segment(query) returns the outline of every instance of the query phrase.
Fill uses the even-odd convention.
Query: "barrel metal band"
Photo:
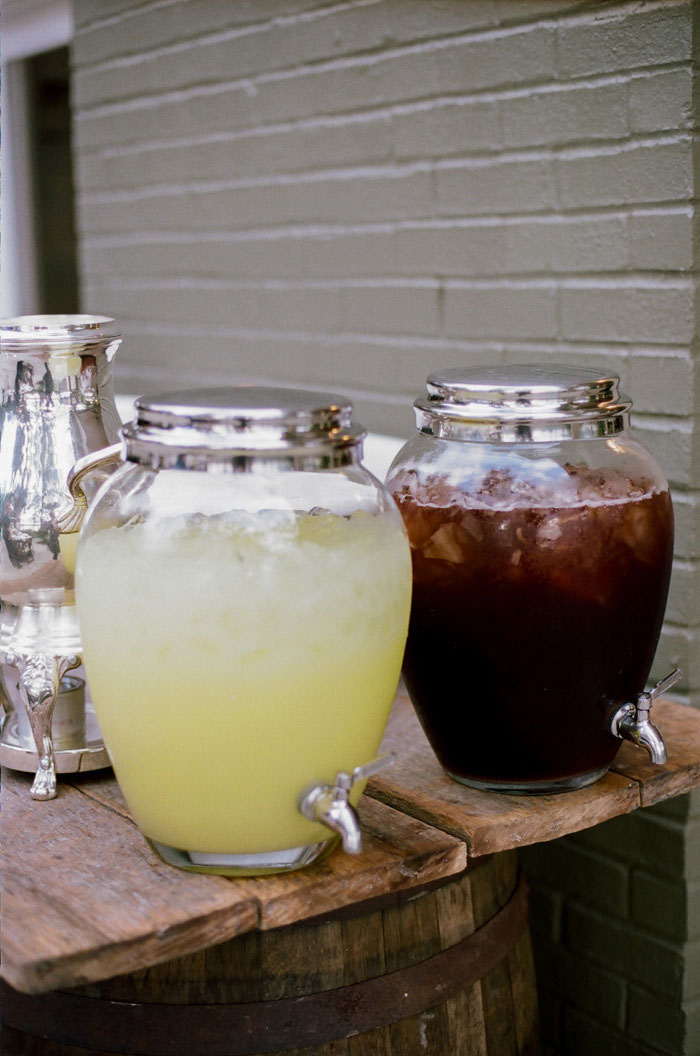
[[[2,1025],[68,1046],[141,1056],[245,1056],[322,1045],[335,1040],[361,1034],[413,1016],[438,1005],[477,982],[503,960],[527,928],[527,886],[522,878],[508,902],[486,923],[469,936],[432,957],[386,975],[331,990],[281,1000],[249,1003],[192,1005],[136,1003],[102,1000],[81,994],[59,991],[40,996],[24,995],[2,982]]]

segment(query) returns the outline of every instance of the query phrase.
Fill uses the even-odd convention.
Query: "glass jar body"
[[[312,782],[332,781],[339,770],[351,771],[375,757],[398,681],[410,605],[410,556],[400,516],[384,488],[358,464],[328,470],[300,471],[284,460],[257,458],[208,465],[200,470],[152,470],[126,463],[101,489],[82,532],[77,561],[76,586],[86,667],[96,708],[122,790],[142,831],[174,864],[229,873],[274,871],[306,864],[330,845],[328,829],[303,817],[296,808],[300,795]],[[362,786],[355,786],[350,797],[356,802]]]
[[[460,782],[497,791],[533,793],[578,788],[595,780],[608,769],[621,743],[611,732],[611,720],[618,707],[644,689],[663,621],[672,558],[673,518],[668,486],[653,458],[623,430],[615,437],[551,442],[495,443],[443,439],[420,433],[401,450],[389,471],[388,484],[402,512],[411,545],[414,582],[411,618],[404,668],[408,689],[427,735],[443,767]]]

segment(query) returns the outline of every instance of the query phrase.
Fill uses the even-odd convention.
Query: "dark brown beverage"
[[[568,491],[565,505],[531,503],[507,471],[491,470],[468,495],[439,476],[422,481],[412,469],[401,469],[390,485],[402,513],[412,547],[414,581],[411,619],[404,666],[406,684],[426,733],[442,765],[453,776],[468,783],[511,790],[547,791],[586,783],[608,768],[622,742],[610,732],[610,718],[621,703],[635,698],[648,677],[662,623],[670,574],[673,528],[670,495],[644,479],[633,480],[616,471],[567,465]]]

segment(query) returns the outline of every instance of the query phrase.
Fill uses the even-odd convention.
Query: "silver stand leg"
[[[8,719],[14,710],[14,706],[6,686],[1,666],[0,667],[0,709],[3,713],[3,720]]]
[[[6,663],[16,667],[20,674],[20,696],[28,716],[40,761],[30,794],[34,800],[46,800],[55,798],[57,791],[55,756],[52,735],[53,712],[61,679],[65,673],[80,664],[80,657],[75,655],[63,656],[19,653],[6,656]]]

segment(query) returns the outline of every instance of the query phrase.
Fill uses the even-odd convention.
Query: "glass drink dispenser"
[[[577,788],[593,782],[608,769],[624,737],[646,748],[654,762],[665,762],[664,744],[648,713],[653,695],[681,676],[676,672],[648,694],[644,690],[660,633],[670,577],[673,543],[673,514],[668,486],[656,461],[628,434],[629,401],[619,394],[615,375],[574,368],[517,367],[444,370],[428,377],[426,395],[415,402],[418,431],[392,463],[387,483],[401,510],[409,536],[413,561],[413,603],[404,669],[407,686],[426,733],[442,765],[454,779],[479,788],[505,792],[537,793]]]
[[[346,851],[358,852],[361,842],[354,808],[366,777],[383,762],[374,762],[398,682],[407,628],[411,585],[410,557],[403,522],[389,493],[360,463],[364,433],[353,423],[348,402],[325,394],[243,387],[180,393],[137,401],[137,419],[122,429],[123,443],[105,457],[124,461],[98,493],[83,527],[77,556],[76,589],[86,668],[96,709],[121,788],[140,828],[167,862],[189,869],[248,874],[296,868],[315,860],[341,836]],[[82,482],[105,454],[76,465],[70,487],[82,504]]]

